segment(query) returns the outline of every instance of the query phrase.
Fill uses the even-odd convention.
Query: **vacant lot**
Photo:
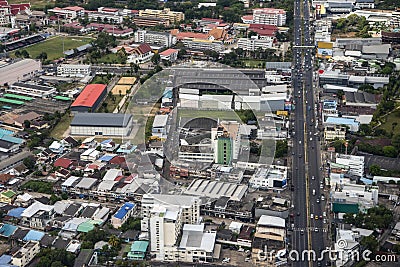
[[[245,65],[246,67],[251,68],[264,68],[265,64],[265,61],[261,60],[255,60],[251,59],[253,60],[242,60],[242,61]]]
[[[45,41],[19,50],[26,50],[29,54],[31,58],[36,58],[42,52],[47,52],[47,60],[53,60],[64,57],[63,52],[70,49],[74,49],[78,47],[89,43],[95,39],[88,37],[71,37],[55,36],[57,37],[52,37]]]
[[[67,111],[61,118],[59,122],[53,129],[51,132],[50,136],[56,139],[63,139],[64,137],[63,135],[68,129],[72,120],[72,116],[69,115]]]
[[[29,1],[15,0],[9,0],[8,3],[11,4],[18,4],[23,3],[30,2],[32,9],[41,10],[43,10],[46,5],[54,5],[56,1],[54,0],[48,0],[50,1],[42,0],[33,0]]]
[[[397,110],[392,113],[388,115],[384,118],[384,120],[379,128],[382,129],[383,129],[390,134],[393,130],[393,134],[397,134],[400,133],[400,110]]]

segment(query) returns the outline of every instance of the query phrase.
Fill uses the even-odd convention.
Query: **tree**
[[[23,162],[26,167],[31,170],[33,170],[35,167],[36,162],[34,158],[32,157],[28,157],[24,159]]]
[[[374,236],[370,235],[371,236],[365,236],[361,239],[360,244],[372,252],[375,252],[377,250],[378,246],[378,242]]]
[[[48,57],[46,52],[42,51],[37,57],[37,59],[40,59],[41,61],[45,61],[47,58]]]
[[[116,248],[117,247],[119,246],[120,242],[120,240],[114,235],[110,236],[110,237],[108,241],[109,245]]]
[[[391,141],[392,145],[397,149],[400,150],[400,134],[395,134],[397,135],[394,135]]]
[[[389,157],[396,158],[398,154],[398,153],[395,147],[393,146],[384,146],[383,149],[384,156]]]
[[[151,61],[154,65],[158,65],[160,61],[160,55],[157,53],[153,55],[151,59]]]
[[[25,50],[22,50],[20,55],[24,58],[29,58],[30,57],[29,53]]]
[[[379,165],[374,164],[369,167],[369,171],[370,175],[377,176],[381,175],[381,169]]]

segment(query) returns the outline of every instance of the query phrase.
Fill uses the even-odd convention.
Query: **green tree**
[[[389,157],[396,158],[398,154],[398,153],[395,147],[393,146],[384,146],[383,149],[384,156]]]
[[[382,171],[381,173],[381,169],[379,165],[374,164],[370,166],[369,169],[369,174],[375,176],[377,176],[381,175]]]
[[[157,53],[156,53],[152,56],[151,61],[154,65],[158,65],[160,62],[160,55]]]
[[[24,124],[24,128],[26,129],[30,128],[31,122],[28,120],[26,120],[22,123]]]
[[[360,244],[370,251],[375,252],[377,250],[378,246],[378,242],[374,236],[370,235],[371,236],[365,236],[361,239]]]
[[[400,150],[400,134],[397,134],[393,136],[391,142],[394,147],[399,150]]]

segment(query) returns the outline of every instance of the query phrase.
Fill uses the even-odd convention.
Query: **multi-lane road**
[[[305,251],[315,251],[318,258],[321,250],[325,248],[324,240],[326,229],[326,225],[323,215],[325,200],[320,199],[323,192],[323,182],[320,167],[320,149],[319,138],[317,104],[315,100],[315,88],[313,85],[313,57],[314,43],[312,37],[312,26],[310,22],[310,13],[309,2],[306,0],[295,0],[294,7],[294,37],[293,70],[292,76],[293,86],[293,96],[295,103],[294,119],[292,124],[293,144],[292,154],[293,158],[293,178],[292,182],[294,187],[294,231],[292,237],[292,248],[301,255]],[[318,259],[314,261],[300,258],[300,261],[294,261],[291,266],[326,266],[326,260],[319,261]]]

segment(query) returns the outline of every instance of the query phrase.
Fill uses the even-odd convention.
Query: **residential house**
[[[35,241],[29,241],[22,247],[16,252],[12,255],[12,259],[11,261],[12,265],[20,267],[24,267],[28,265],[40,251],[40,247],[39,242]]]
[[[7,190],[0,193],[0,202],[3,203],[12,204],[12,203],[14,200],[16,196],[16,193],[14,191],[10,190]]]
[[[112,216],[111,220],[111,224],[112,224],[114,228],[120,228],[132,215],[135,209],[136,204],[127,202]]]
[[[151,48],[150,45],[146,44],[141,44],[133,50],[131,55],[128,56],[127,62],[130,63],[140,64],[143,63],[150,61],[150,60],[154,54],[153,53]]]
[[[44,229],[48,224],[54,216],[55,211],[54,210],[54,206],[50,205],[46,205],[36,201],[27,208],[25,209],[21,215],[21,224],[24,225],[31,227],[29,228],[40,229]]]

